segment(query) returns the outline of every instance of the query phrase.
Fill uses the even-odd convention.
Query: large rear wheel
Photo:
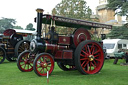
[[[29,50],[30,42],[31,41],[26,40],[22,40],[18,42],[15,47],[15,56],[19,57],[18,56],[19,54],[26,50]]]
[[[47,53],[42,53],[38,55],[35,59],[33,64],[33,68],[35,72],[38,76],[47,76],[47,72],[48,70],[49,74],[51,74],[54,68],[54,61],[52,55],[51,55]]]
[[[35,58],[35,54],[29,54],[31,53],[27,50],[25,51],[24,51],[18,56],[17,65],[20,71],[25,72],[29,72],[33,70],[33,62]]]
[[[77,68],[79,71],[80,72],[83,74],[93,74],[98,73],[101,69],[103,65],[104,61],[104,55],[103,50],[100,44],[95,41],[89,40],[85,41],[84,41],[79,44],[75,51],[75,64]]]

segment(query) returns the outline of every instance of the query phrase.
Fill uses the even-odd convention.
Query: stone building
[[[122,17],[118,15],[115,15],[115,11],[110,9],[108,9],[106,5],[108,4],[107,0],[99,0],[99,4],[96,8],[96,15],[93,15],[90,17],[94,18],[94,17],[99,19],[100,24],[101,23],[108,24],[115,26],[122,26],[123,22],[122,21]],[[97,32],[99,35],[102,31],[102,33],[107,34],[110,32],[110,29],[105,29],[101,31],[101,29],[98,29]]]

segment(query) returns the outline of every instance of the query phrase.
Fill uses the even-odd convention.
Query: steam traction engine
[[[25,32],[19,32],[13,29],[7,29],[7,31],[6,29],[1,37],[0,35],[0,64],[4,62],[5,58],[9,61],[16,61],[17,58],[20,53],[25,50],[28,50],[29,48],[30,41],[28,40],[23,39],[28,37],[26,36],[32,36],[32,34],[30,31],[29,33]]]
[[[18,58],[17,65],[19,69],[20,70],[24,72],[28,72],[33,70],[34,68],[35,73],[40,76],[45,76],[47,75],[47,71],[49,71],[49,74],[51,74],[54,68],[54,62],[56,61],[58,65],[62,70],[67,71],[71,70],[76,69],[83,74],[93,74],[98,73],[101,69],[103,65],[104,61],[104,53],[102,47],[102,42],[99,43],[99,42],[92,40],[91,41],[91,36],[88,30],[86,29],[97,28],[110,28],[110,30],[112,26],[98,23],[81,20],[68,18],[63,17],[59,16],[55,16],[44,14],[42,9],[37,9],[37,16],[36,20],[37,24],[37,35],[36,39],[33,39],[30,44],[30,51],[25,51],[20,54]],[[55,32],[55,26],[53,25],[52,24],[50,28],[49,26],[49,31],[46,35],[45,33],[45,37],[41,38],[41,35],[42,23],[45,24],[51,24],[54,22],[55,25],[60,26],[68,27],[77,28],[74,32],[73,34],[65,36],[59,35],[59,34]]]

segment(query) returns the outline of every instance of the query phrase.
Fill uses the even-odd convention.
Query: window
[[[123,44],[123,47],[126,47],[126,44]]]
[[[113,49],[115,45],[116,44],[111,43],[109,44],[103,44],[103,48],[108,49]]]
[[[118,44],[118,49],[122,49],[122,44]]]

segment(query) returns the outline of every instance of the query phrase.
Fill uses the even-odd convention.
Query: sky
[[[41,8],[44,9],[44,13],[51,13],[51,11],[57,4],[61,2],[61,0],[1,0],[0,3],[0,17],[16,19],[17,23],[15,24],[24,28],[30,23],[33,23],[35,29],[36,27],[36,23],[34,23],[34,19],[37,15],[37,12],[35,11],[37,8]],[[95,14],[95,9],[99,2],[99,0],[84,0],[87,2],[87,6],[89,6]]]

